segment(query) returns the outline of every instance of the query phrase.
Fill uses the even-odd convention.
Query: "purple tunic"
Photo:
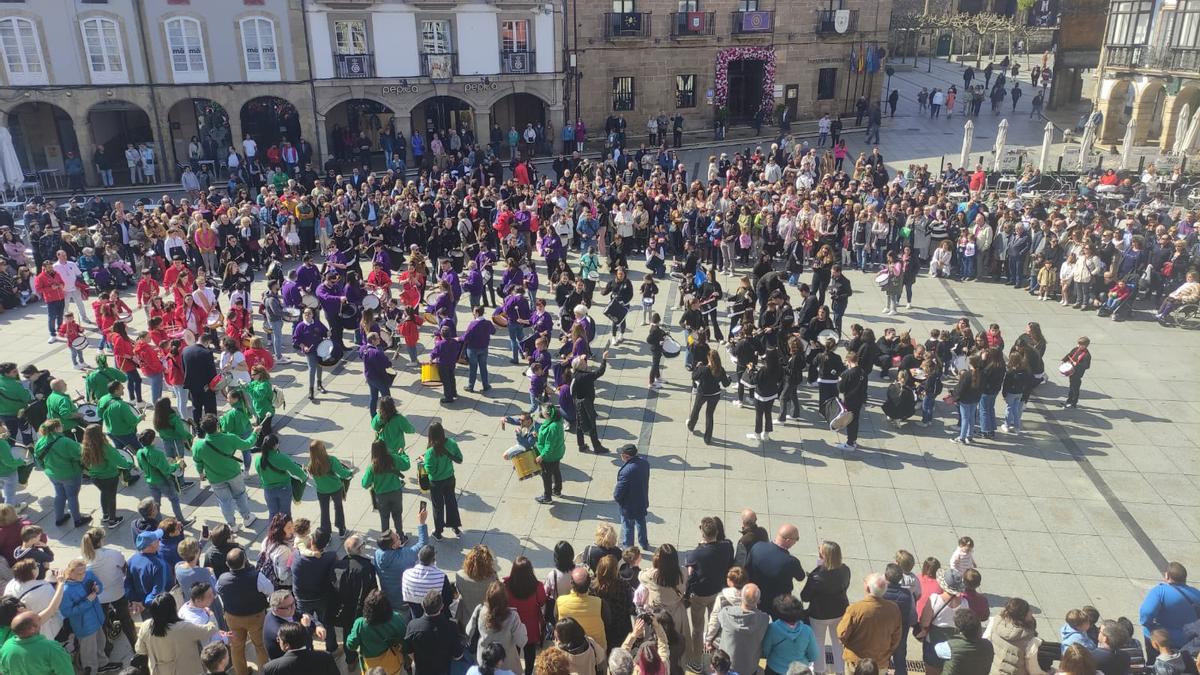
[[[488,319],[478,318],[471,321],[462,336],[461,341],[465,348],[476,350],[486,350],[490,342],[490,338],[495,332],[495,325]]]

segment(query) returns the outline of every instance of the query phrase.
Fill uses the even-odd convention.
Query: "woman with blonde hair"
[[[131,647],[136,643],[136,629],[130,610],[130,603],[125,594],[125,579],[127,571],[127,561],[124,555],[117,549],[105,546],[106,530],[99,527],[94,527],[85,532],[81,540],[80,551],[89,572],[93,573],[100,581],[103,589],[97,597],[107,613],[114,612]]]
[[[837,631],[837,627],[849,604],[847,593],[851,576],[849,568],[843,564],[840,546],[836,542],[825,540],[818,547],[819,564],[810,572],[799,598],[808,603],[809,623],[813,630],[818,651],[823,653],[826,644],[825,637],[828,633],[834,659],[833,673],[845,673],[842,650]],[[826,664],[824,658],[818,658],[813,667],[814,673],[826,673]],[[773,612],[775,608],[762,608]]]
[[[334,507],[334,521],[338,529],[339,537],[345,538],[347,531],[343,504],[348,486],[345,482],[351,479],[353,472],[338,459],[328,454],[325,443],[315,439],[309,442],[309,461],[305,469],[312,478],[319,502],[320,510],[320,527],[326,531],[330,531],[330,504]]]
[[[1095,659],[1090,651],[1077,642],[1067,647],[1060,660],[1057,672],[1061,675],[1097,675]]]
[[[216,578],[212,571],[202,565],[200,559],[202,543],[191,537],[185,537],[176,544],[176,551],[180,559],[174,568],[175,578],[182,598],[187,599],[191,598],[191,588],[198,583],[206,583],[216,589]],[[225,626],[220,597],[215,595],[212,606],[218,625]]]
[[[109,442],[100,425],[92,424],[84,429],[81,447],[82,451],[81,462],[86,472],[100,492],[100,503],[103,516],[102,523],[106,528],[111,529],[123,522],[123,518],[116,515],[116,497],[120,482],[119,479],[120,471],[132,468],[132,462],[124,455],[118,452]]]
[[[490,548],[482,543],[470,549],[464,558],[460,573],[456,575],[455,585],[459,593],[460,598],[456,617],[461,623],[474,612],[476,607],[484,602],[491,584],[498,580],[496,561]]]
[[[617,531],[611,523],[602,523],[597,526],[594,535],[593,543],[584,548],[575,561],[587,566],[590,572],[594,574],[601,559],[606,556],[613,556],[619,561],[623,552],[618,545]]]

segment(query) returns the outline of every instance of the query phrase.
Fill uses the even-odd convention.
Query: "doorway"
[[[760,60],[735,60],[728,63],[728,107],[732,118],[736,121],[744,121],[752,119],[761,107],[763,99],[763,86],[765,79],[765,63]]]
[[[412,117],[413,130],[425,133],[428,140],[434,132],[445,132],[450,129],[457,129],[460,135],[468,129],[474,129],[473,111],[470,105],[464,100],[449,96],[437,96],[421,103],[413,110]]]

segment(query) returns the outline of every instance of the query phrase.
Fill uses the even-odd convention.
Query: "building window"
[[[448,54],[453,52],[450,31],[450,22],[446,20],[424,20],[422,24],[422,52],[429,54]]]
[[[758,0],[738,0],[737,5],[737,11],[744,12],[755,11],[759,11],[759,4]]]
[[[695,88],[696,76],[693,74],[677,75],[675,79],[675,95],[677,108],[692,108],[696,106]]]
[[[636,4],[635,0],[612,0],[612,13],[632,13],[636,11]]]
[[[838,68],[821,68],[818,73],[817,90],[817,100],[829,100],[835,98],[837,73]]]
[[[1115,0],[1110,6],[1109,32],[1105,43],[1116,45],[1145,45],[1148,39],[1152,20],[1153,0]]]
[[[171,56],[172,70],[176,82],[204,82],[207,78],[207,69],[200,24],[197,20],[187,17],[178,17],[169,20],[165,23],[168,47]]]
[[[118,24],[115,20],[104,18],[92,18],[81,21],[80,26],[93,84],[127,83],[128,79],[124,63]]]
[[[35,25],[31,20],[14,17],[0,19],[0,46],[3,50],[5,63],[10,85],[28,85],[49,84],[41,49],[40,42]]]
[[[700,11],[699,0],[678,0],[678,12],[682,13],[689,12],[695,12]]]
[[[251,17],[240,21],[247,78],[251,80],[279,80],[279,70],[273,21],[262,17]]]
[[[613,77],[612,100],[612,107],[614,111],[632,111],[634,108],[634,77]]]
[[[1175,32],[1172,46],[1176,47],[1193,49],[1200,48],[1200,0],[1178,0],[1175,19]]]
[[[362,20],[340,20],[334,22],[335,46],[337,54],[368,54],[366,30],[366,22]]]
[[[503,52],[510,53],[529,52],[529,20],[506,20],[501,22],[501,47]]]

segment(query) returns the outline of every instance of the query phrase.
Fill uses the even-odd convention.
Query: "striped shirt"
[[[402,594],[405,602],[420,604],[429,591],[436,591],[441,592],[445,584],[446,576],[444,572],[433,565],[426,566],[419,563],[413,567],[405,571],[402,578]]]

